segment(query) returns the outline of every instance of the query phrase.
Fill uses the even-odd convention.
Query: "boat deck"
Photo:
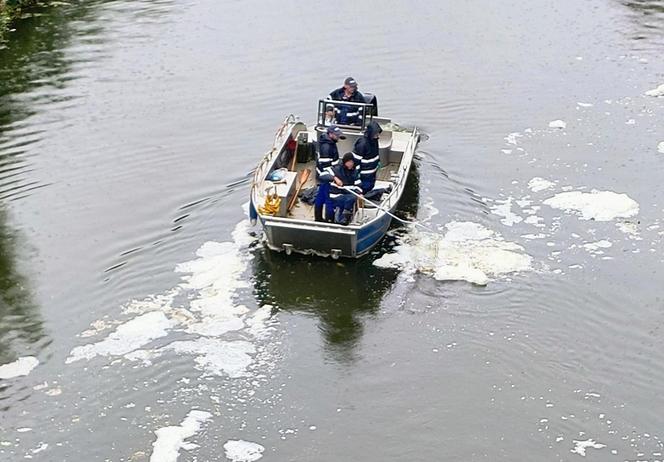
[[[304,203],[298,199],[290,212],[289,216],[295,219],[301,220],[314,221],[314,207]],[[302,191],[316,185],[315,165],[315,161],[311,161],[306,163],[300,163],[296,164],[296,170],[298,174],[305,169],[309,169],[311,173],[308,180],[302,188]],[[390,182],[393,172],[397,172],[400,164],[396,162],[392,162],[380,168],[377,172],[377,181]],[[365,212],[372,211],[371,216],[375,215],[375,209],[362,210],[354,216],[353,223],[360,224],[365,216]]]

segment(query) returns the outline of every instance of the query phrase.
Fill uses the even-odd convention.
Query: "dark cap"
[[[355,159],[352,153],[353,152],[348,152],[344,154],[342,158],[342,164],[345,164],[347,161],[352,160],[355,164]]]
[[[333,134],[337,135],[340,139],[345,139],[346,137],[344,136],[342,131],[338,126],[334,125],[330,125],[327,129],[327,133],[329,134]]]
[[[358,86],[358,85],[355,79],[351,77],[345,78],[344,85],[348,85],[353,88],[357,88]]]

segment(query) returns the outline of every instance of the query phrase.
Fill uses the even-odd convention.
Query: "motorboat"
[[[286,118],[276,132],[272,146],[260,161],[253,174],[251,185],[249,213],[253,224],[260,223],[264,231],[264,241],[270,249],[288,254],[297,253],[317,255],[337,259],[341,257],[358,258],[368,253],[385,235],[389,228],[407,182],[420,136],[417,128],[405,129],[393,122],[390,118],[379,116],[376,97],[364,94],[366,102],[360,103],[322,99],[318,101],[318,115],[315,123],[307,124],[291,114]],[[344,138],[336,142],[341,157],[346,152],[352,151],[355,141],[364,134],[365,129],[372,121],[378,123],[383,130],[379,139],[379,152],[380,160],[375,188],[386,189],[389,193],[383,194],[379,202],[357,199],[352,219],[348,225],[316,221],[314,217],[314,207],[299,199],[299,195],[316,187],[316,159],[319,137],[332,123],[341,128]],[[340,124],[328,117],[330,104],[337,108],[351,109],[357,116],[352,124]]]

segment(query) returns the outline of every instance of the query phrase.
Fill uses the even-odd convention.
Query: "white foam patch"
[[[138,315],[120,326],[103,340],[74,348],[65,362],[69,363],[98,356],[123,356],[130,361],[139,361],[147,366],[152,364],[152,360],[167,351],[194,355],[196,367],[211,375],[244,376],[256,350],[249,340],[263,338],[273,331],[270,306],[264,307],[251,314],[249,308],[235,302],[237,290],[249,286],[244,276],[250,257],[248,245],[256,239],[248,234],[249,221],[245,220],[237,225],[232,233],[234,241],[224,242],[206,242],[197,250],[195,259],[176,266],[175,271],[183,274],[181,284],[161,294],[130,302],[123,310],[124,314]],[[159,349],[145,350],[141,349],[152,341],[165,336],[176,326],[197,338],[174,342]],[[195,293],[190,298],[188,308],[173,307],[176,296],[191,292]],[[219,338],[230,333],[240,335],[244,340],[224,341]]]
[[[661,97],[664,96],[664,84],[660,84],[657,88],[650,90],[646,91],[645,94],[647,96],[657,97]]]
[[[585,457],[586,453],[586,450],[590,448],[595,449],[601,449],[607,446],[604,444],[595,442],[592,438],[584,441],[572,440],[575,445],[571,452],[579,455]]]
[[[601,250],[599,249],[606,249],[612,247],[613,245],[610,241],[606,240],[601,240],[599,241],[582,244],[582,247],[591,252],[597,252]]]
[[[521,246],[504,240],[500,235],[479,224],[471,222],[451,222],[446,225],[447,231],[444,235],[426,232],[414,231],[407,235],[401,243],[395,247],[396,253],[386,254],[373,262],[375,266],[387,268],[398,268],[410,273],[420,272],[430,275],[438,280],[462,280],[481,285],[487,284],[492,277],[498,277],[511,273],[532,270],[532,258],[526,254]]]
[[[594,105],[591,103],[577,102],[576,104],[581,107],[588,108],[586,107],[591,107]]]
[[[529,234],[521,235],[522,238],[531,240],[536,239],[542,239],[548,236],[544,235],[546,234],[539,233],[537,234]]]
[[[175,326],[175,322],[167,318],[165,314],[159,311],[151,311],[135,318],[121,325],[105,339],[99,342],[75,347],[66,360],[67,364],[84,359],[88,360],[98,356],[118,356],[126,354],[138,349],[168,334],[168,330]]]
[[[518,132],[514,132],[509,134],[504,138],[507,143],[513,145],[517,145],[518,142],[517,139],[523,136],[523,135]]]
[[[536,215],[530,215],[523,221],[526,223],[534,226],[540,228],[542,228],[546,226],[543,218]]]
[[[538,192],[546,190],[551,188],[556,185],[554,182],[544,179],[540,177],[535,177],[528,181],[528,188],[533,192]]]
[[[22,357],[15,361],[10,363],[4,364],[0,366],[0,379],[4,380],[22,376],[28,376],[34,368],[39,364],[39,360],[35,357],[31,356],[25,356],[27,357]]]
[[[637,202],[632,199],[626,194],[621,194],[610,191],[603,191],[593,190],[589,193],[577,191],[572,191],[560,193],[544,201],[543,203],[555,209],[563,210],[569,213],[579,213],[582,220],[609,221],[618,218],[627,218],[637,215],[639,211],[639,206]]]
[[[233,462],[252,462],[260,459],[265,449],[264,447],[259,444],[242,440],[229,440],[224,445],[225,457]]]
[[[627,235],[629,239],[634,240],[643,240],[639,235],[639,231],[637,225],[637,224],[629,222],[620,222],[616,223],[616,227],[622,232]]]
[[[658,152],[664,154],[664,141],[663,141],[659,143],[657,147]]]
[[[254,312],[253,315],[246,319],[246,323],[248,327],[247,331],[255,338],[260,339],[267,337],[274,329],[271,325],[272,323],[272,317],[273,305],[266,304]]]
[[[226,375],[232,378],[244,377],[248,375],[247,367],[251,365],[253,361],[252,355],[256,353],[256,349],[253,343],[242,340],[229,341],[213,338],[202,337],[198,339],[189,341],[176,341],[164,348],[170,350],[180,353],[184,353],[194,355],[197,368],[204,371],[208,375]]]
[[[512,197],[510,197],[503,201],[496,201],[498,205],[491,207],[491,211],[496,215],[504,217],[500,221],[507,226],[512,226],[517,223],[520,223],[523,219],[522,217],[516,214],[511,211],[512,203]]]
[[[100,320],[97,320],[90,324],[90,328],[80,334],[80,337],[91,337],[97,335],[105,330],[112,329],[116,324],[103,319]]]
[[[424,209],[427,213],[421,218],[421,221],[425,222],[429,222],[433,217],[439,214],[439,210],[434,206],[434,202],[433,199],[429,198],[424,204]]]
[[[561,129],[565,129],[567,125],[565,121],[559,119],[549,122],[549,125],[548,123],[549,128]]]
[[[203,424],[213,416],[208,412],[197,410],[191,410],[179,426],[170,426],[161,428],[155,431],[157,439],[153,444],[153,451],[149,462],[176,462],[180,449],[192,450],[198,446],[194,444],[185,442],[185,440],[193,436],[200,431]]]
[[[217,289],[227,287],[235,281],[238,272],[245,269],[241,258],[232,258],[236,256],[237,244],[234,242],[205,242],[196,252],[197,259],[177,265],[175,271],[182,273],[191,273],[183,277],[185,282],[185,287],[199,290],[212,288]],[[231,295],[226,291],[222,291],[224,295]]]

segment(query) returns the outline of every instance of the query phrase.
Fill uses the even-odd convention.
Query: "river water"
[[[62,2],[21,19],[0,50],[0,366],[0,459],[4,461],[198,461],[251,460],[290,461],[550,460],[653,461],[664,459],[664,361],[663,216],[664,99],[644,94],[664,83],[664,1],[652,1],[342,2],[313,5],[293,2],[151,1]],[[317,100],[349,75],[378,96],[382,113],[426,133],[399,214],[423,221],[435,234],[395,227],[375,254],[356,262],[280,256],[266,251],[245,216],[251,170],[271,144],[274,131],[290,112],[312,121]]]

